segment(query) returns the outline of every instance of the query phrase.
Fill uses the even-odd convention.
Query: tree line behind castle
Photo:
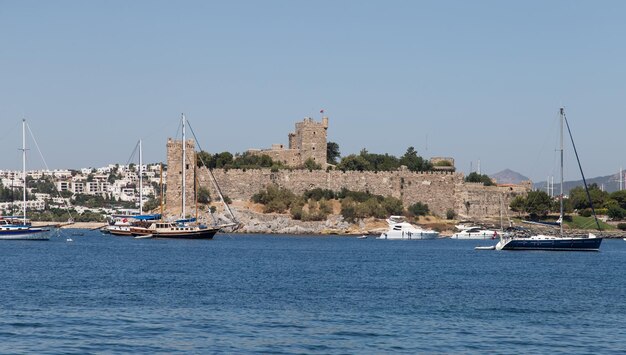
[[[358,154],[351,154],[340,158],[339,144],[328,141],[326,149],[327,165],[326,169],[335,169],[345,171],[394,171],[404,166],[411,171],[421,172],[437,170],[438,167],[450,167],[453,172],[452,164],[448,161],[440,161],[434,164],[420,156],[413,147],[409,147],[403,155],[398,157],[387,153],[383,154],[371,153],[364,149]],[[302,165],[297,167],[289,166],[282,162],[273,160],[268,154],[254,154],[247,152],[234,154],[226,152],[212,154],[202,151],[197,154],[197,166],[205,166],[212,169],[254,169],[269,168],[275,171],[282,169],[299,169],[318,170],[323,169],[322,165],[310,158],[304,161]]]

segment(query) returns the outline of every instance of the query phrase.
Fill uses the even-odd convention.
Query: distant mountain
[[[601,177],[587,178],[587,184],[590,185],[594,183],[598,185],[602,189],[610,193],[619,190],[619,174],[612,174],[614,175],[603,176]],[[568,195],[571,189],[578,186],[583,187],[584,185],[582,179],[575,181],[565,181],[563,187],[565,195]],[[547,191],[547,184],[545,180],[540,182],[534,183],[534,188],[540,190]],[[555,176],[554,187],[554,195],[558,195],[560,187],[556,177]]]
[[[522,182],[522,181],[526,181],[530,180],[529,178],[516,172],[509,169],[504,170],[499,172],[488,176],[495,180],[497,184],[518,184]]]

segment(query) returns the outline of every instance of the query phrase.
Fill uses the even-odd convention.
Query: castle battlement
[[[309,117],[305,117],[302,121],[295,123],[295,131],[288,134],[288,149],[282,144],[272,144],[271,149],[249,149],[247,153],[257,155],[268,155],[275,161],[280,162],[289,167],[300,167],[304,165],[306,161],[310,159],[323,167],[327,167],[327,139],[328,117],[323,117],[321,123]]]

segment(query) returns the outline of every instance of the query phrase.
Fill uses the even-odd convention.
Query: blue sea
[[[626,352],[626,241],[605,239],[600,252],[527,252],[475,251],[473,247],[486,242],[450,240],[410,241],[389,241],[332,236],[217,235],[214,240],[158,240],[108,236],[86,230],[82,236],[65,233],[46,242],[24,241],[1,241],[0,247],[0,353],[42,354],[127,353],[328,354],[440,353],[565,354],[622,354]]]

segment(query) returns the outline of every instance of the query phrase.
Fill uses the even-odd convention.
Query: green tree
[[[385,211],[385,216],[382,217],[386,217],[390,215],[402,215],[404,211],[403,202],[399,199],[391,196],[387,196],[382,200],[381,204],[383,208]]]
[[[512,211],[517,212],[521,217],[521,214],[525,212],[526,199],[522,196],[515,196],[511,202],[510,203],[509,207],[510,207]]]
[[[432,170],[432,165],[428,161],[424,159],[420,156],[418,156],[417,152],[414,147],[410,146],[407,150],[403,156],[400,159],[399,164],[406,166],[409,170],[414,171],[423,171]]]
[[[420,202],[417,202],[410,206],[409,205],[408,212],[413,216],[424,216],[428,214],[429,213],[429,209],[428,205]]]
[[[319,170],[321,169],[321,165],[315,162],[316,161],[312,158],[308,158],[304,163],[303,167],[306,169],[311,170]]]
[[[340,170],[347,171],[363,171],[372,170],[370,164],[363,156],[351,154],[343,158],[337,166]]]
[[[528,192],[526,199],[525,207],[525,211],[531,215],[532,217],[541,216],[545,217],[553,208],[553,202],[549,195],[546,192],[537,190]]]
[[[610,198],[618,203],[620,207],[626,209],[626,190],[619,190],[621,191],[616,191],[610,194]]]
[[[337,163],[337,159],[340,158],[340,153],[339,146],[337,143],[333,142],[327,142],[327,163],[330,164],[336,165]]]
[[[626,215],[626,210],[618,206],[612,206],[608,208],[607,216],[612,219],[615,220],[622,220]]]
[[[242,169],[247,168],[252,169],[265,168],[269,168],[275,165],[281,166],[281,162],[274,162],[269,156],[264,154],[260,155],[250,154],[248,151],[242,154],[237,156],[233,160],[232,167]]]
[[[205,166],[206,167],[212,169],[216,167],[215,156],[214,156],[209,153],[205,151],[201,151],[196,154],[196,166],[201,167]]]
[[[156,198],[153,196],[149,196],[149,199],[143,205],[143,212],[147,212],[155,210],[160,207],[161,202],[160,198]]]
[[[199,203],[207,204],[208,203],[212,200],[211,199],[210,193],[208,188],[204,187],[200,187],[198,190],[197,199]]]
[[[381,154],[369,153],[366,149],[362,149],[359,155],[366,160],[369,164],[369,170],[378,171],[390,171],[397,170],[400,165],[399,160],[397,157],[387,154]]]
[[[233,155],[229,152],[224,152],[217,154],[215,157],[215,164],[216,168],[224,168],[229,166],[232,165],[233,161]]]
[[[573,208],[580,210],[591,207],[588,200],[586,191],[585,191],[584,187],[579,186],[570,190],[569,197],[572,203]],[[603,191],[599,188],[597,184],[592,184],[588,186],[589,194],[593,203],[594,208],[598,208],[604,205],[609,198],[608,192]]]
[[[493,180],[488,176],[484,174],[479,174],[476,172],[471,172],[465,179],[466,182],[470,182],[483,183],[484,186],[490,186],[494,185]]]

